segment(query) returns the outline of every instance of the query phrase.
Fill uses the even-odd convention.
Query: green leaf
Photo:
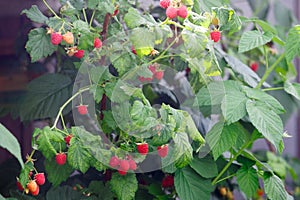
[[[22,159],[21,150],[20,145],[18,141],[13,134],[0,123],[0,147],[1,147],[8,150],[12,155],[16,157],[20,164],[22,169],[24,167],[24,163]]]
[[[22,188],[26,188],[26,186],[29,181],[29,175],[28,177],[30,170],[31,172],[34,168],[33,163],[31,162],[26,162],[24,166],[20,173],[20,177],[19,175],[20,179],[19,180],[21,184],[24,187]]]
[[[59,74],[46,74],[42,76],[35,79],[29,83],[28,87],[28,91],[21,106],[20,115],[22,121],[26,121],[39,119],[52,118],[56,116],[58,111],[64,102],[69,98],[71,94],[71,90],[73,85],[71,79],[67,76]],[[65,114],[69,112],[71,107],[67,106],[63,113]]]
[[[208,40],[205,34],[203,33],[194,33],[186,29],[185,28],[182,32],[182,39],[184,40],[184,44],[186,51],[191,58],[198,57],[202,55],[202,54],[205,50]]]
[[[188,112],[183,112],[184,117],[185,115],[185,120],[187,128],[187,132],[190,137],[193,141],[199,142],[200,144],[204,144],[205,142],[205,141],[195,124],[193,119],[189,114]]]
[[[183,132],[181,133],[176,133],[173,139],[175,144],[174,150],[175,162],[175,166],[178,168],[182,168],[187,165],[192,161],[193,157],[193,150],[191,144],[189,143],[189,139],[187,134]]]
[[[142,25],[147,24],[147,20],[144,18],[143,18],[141,14],[138,10],[131,7],[130,7],[127,14],[124,16],[124,20],[126,24],[130,29],[138,27]]]
[[[113,2],[114,1],[108,0],[101,0],[100,2],[99,0],[98,10],[102,11],[101,12],[113,14],[113,13],[115,9]]]
[[[211,156],[207,156],[203,158],[197,158],[197,157],[193,159],[193,160],[190,164],[191,168],[195,170],[199,175],[205,178],[212,178],[218,175],[218,170],[216,162],[215,162]]]
[[[32,30],[31,30],[28,36],[28,40],[26,44],[26,49],[28,53],[29,53],[31,58],[31,62],[35,62],[42,58],[49,56],[57,49],[57,46],[52,45],[52,44],[50,41],[50,36],[46,34],[46,30],[42,28],[36,28]]]
[[[139,56],[149,55],[153,49],[155,44],[155,36],[149,29],[145,28],[138,28],[140,27],[133,29],[131,34],[130,36],[130,40],[136,50],[136,51]]]
[[[239,53],[242,53],[263,45],[271,41],[273,37],[273,34],[270,32],[266,32],[262,34],[262,33],[256,30],[252,31],[245,31],[241,37],[239,44],[239,50],[238,48]]]
[[[248,198],[251,198],[256,192],[259,186],[257,171],[253,168],[251,167],[249,168],[245,166],[242,166],[237,172],[236,176],[237,178],[237,183],[238,183],[241,190],[245,193]]]
[[[39,23],[47,23],[45,22],[49,19],[44,15],[43,14],[36,5],[32,5],[32,7],[28,10],[26,9],[21,12],[21,14],[26,14],[26,15],[31,21]]]
[[[277,176],[276,175],[272,175],[269,173],[265,173],[263,179],[264,183],[264,187],[267,197],[271,200],[286,200],[287,198],[287,193],[285,190],[284,184],[282,180]]]
[[[124,176],[119,175],[118,173],[114,173],[110,182],[111,187],[112,191],[116,194],[118,199],[123,200],[130,200],[134,199],[136,191],[137,191],[138,187],[138,183],[136,178],[136,174],[132,173],[127,174]]]
[[[285,91],[293,96],[299,100],[300,100],[300,84],[298,83],[292,83],[288,81],[287,80],[284,84],[284,89]]]
[[[82,146],[80,142],[76,140],[75,141],[73,140],[74,141],[70,146],[68,150],[68,155],[67,159],[69,164],[74,168],[79,170],[83,173],[84,173],[88,170],[90,166],[90,162],[91,156],[87,149],[83,146]]]
[[[283,131],[283,124],[281,118],[272,110],[270,110],[266,104],[254,101],[248,100],[246,106],[246,108],[250,118],[250,120],[254,126],[258,129],[258,131],[262,133],[264,137],[270,141],[273,145],[275,145],[276,149],[279,149],[280,143],[282,139]]]
[[[55,187],[59,186],[64,180],[65,182],[74,170],[71,166],[67,163],[63,165],[58,165],[55,161],[54,157],[50,160],[45,160],[45,169],[47,173],[47,180],[49,180],[52,184]]]
[[[285,46],[286,58],[288,62],[292,61],[295,56],[300,56],[300,25],[297,25],[295,26],[289,30],[288,36],[287,39]]]
[[[46,197],[47,200],[64,200],[79,199],[84,200],[85,198],[85,196],[79,191],[73,190],[73,188],[69,186],[61,186],[63,187],[52,188],[47,192]]]
[[[100,197],[101,199],[102,200],[113,200],[114,198],[114,194],[112,192],[109,184],[104,184],[103,182],[97,181],[91,181],[88,187],[88,190],[97,195],[99,199]]]
[[[240,30],[242,26],[242,24],[240,18],[236,15],[235,11],[231,8],[223,7],[219,7],[215,8],[212,8],[213,12],[219,20],[219,24],[220,28],[221,31],[225,30],[229,30],[232,33]]]
[[[189,167],[185,167],[185,168],[177,170],[175,174],[175,187],[180,199],[183,200],[199,200],[199,196],[203,200],[209,200],[210,198],[210,194],[213,190],[213,186],[211,185],[211,181],[208,179],[204,179],[193,170]]]

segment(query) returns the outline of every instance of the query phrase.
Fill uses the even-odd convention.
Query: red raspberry
[[[53,32],[51,35],[51,43],[54,45],[56,45],[60,44],[63,38],[63,36],[58,32]]]
[[[170,5],[170,0],[160,0],[160,6],[165,9],[169,7]]]
[[[251,69],[255,72],[258,70],[259,66],[257,62],[253,62],[250,66]]]
[[[64,41],[68,44],[73,44],[74,42],[74,37],[73,33],[68,31],[69,32],[67,32],[62,36]]]
[[[139,81],[144,82],[149,82],[153,80],[153,78],[152,77],[146,78],[141,76],[137,79],[139,79]]]
[[[127,172],[125,171],[118,170],[118,173],[123,176],[125,176]]]
[[[33,174],[33,172],[31,170],[28,175],[29,178],[31,178]]]
[[[216,30],[215,30],[211,32],[210,35],[211,39],[215,42],[218,42],[220,40],[221,36],[221,35],[220,31]]]
[[[113,14],[112,17],[116,16],[119,12],[119,9],[115,9]]]
[[[168,152],[168,145],[163,145],[158,147],[157,146],[158,155],[163,158],[167,156]]]
[[[262,190],[261,188],[257,190],[257,195],[260,197],[262,197],[264,194],[263,188]]]
[[[148,153],[148,144],[146,143],[137,143],[137,148],[138,152],[142,155],[147,155]]]
[[[45,182],[45,177],[44,173],[37,173],[39,174],[35,174],[34,178],[37,184],[39,185],[43,185]]]
[[[82,115],[86,115],[88,112],[87,105],[80,105],[78,106],[77,107],[78,113]]]
[[[164,71],[158,71],[155,73],[155,77],[157,80],[161,80],[162,79],[164,75]]]
[[[20,191],[23,191],[24,189],[20,182],[19,183],[19,179],[16,183],[17,187]]]
[[[173,18],[177,17],[177,9],[171,6],[169,6],[166,10],[166,16],[171,19],[173,19]]]
[[[130,165],[129,169],[132,170],[136,170],[137,169],[137,165],[135,161],[134,160],[130,160],[128,161],[129,163],[129,167]]]
[[[33,196],[37,196],[39,193],[39,187],[38,185],[35,191],[30,191]]]
[[[71,134],[67,135],[64,139],[66,144],[69,145],[70,145],[70,141],[73,136],[74,135]]]
[[[110,167],[115,168],[119,166],[120,165],[120,161],[118,157],[114,156],[112,157],[111,158],[109,163]]]
[[[133,45],[131,48],[132,53],[135,53],[133,54],[137,55],[137,53]]]
[[[156,67],[153,65],[149,65],[148,68],[152,73],[153,74],[157,73],[156,72]]]
[[[74,53],[74,56],[80,59],[83,57],[84,57],[84,50],[78,50],[76,51],[78,52]]]
[[[170,175],[167,175],[162,181],[162,187],[164,188],[173,187],[174,185],[174,177]]]
[[[95,38],[94,41],[94,48],[101,48],[102,46],[102,42],[99,38]]]
[[[126,160],[120,160],[120,165],[118,169],[118,170],[127,172],[129,170],[130,166],[128,161]]]
[[[188,11],[186,6],[182,5],[179,9],[178,7],[177,15],[180,17],[185,19],[188,15]]]
[[[56,163],[59,165],[64,165],[66,162],[67,157],[65,153],[57,153],[55,159],[56,159]]]

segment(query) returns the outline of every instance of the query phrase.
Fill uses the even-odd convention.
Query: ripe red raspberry
[[[137,78],[140,80],[138,81],[145,82],[149,82],[153,80],[153,78],[152,77],[146,78],[141,76]]]
[[[84,50],[77,50],[77,51],[75,54],[74,52],[74,56],[80,59],[83,57],[84,57],[84,52],[85,54]]]
[[[120,161],[118,157],[114,156],[112,156],[109,163],[110,167],[115,168],[119,166],[120,165]]]
[[[68,32],[65,33],[62,37],[64,41],[68,44],[73,44],[74,42],[74,37],[73,33],[68,31]]]
[[[170,0],[160,0],[160,6],[165,9],[169,7],[170,5]]]
[[[157,146],[158,155],[163,158],[167,156],[168,152],[168,145],[163,145],[158,147]]]
[[[169,19],[173,19],[173,18],[177,17],[177,8],[175,8],[171,6],[169,6],[166,10],[166,15]]]
[[[99,38],[95,38],[94,41],[94,48],[101,48],[102,46],[102,42]]]
[[[38,185],[35,191],[30,191],[33,196],[37,196],[39,193],[39,187]]]
[[[56,163],[59,165],[64,165],[66,162],[67,157],[65,153],[57,153],[55,159],[56,159]]]
[[[170,175],[167,175],[162,181],[162,187],[164,188],[173,187],[174,185],[174,177]]]
[[[148,144],[146,143],[137,143],[137,151],[142,155],[147,155],[148,153]]]
[[[60,44],[63,38],[63,36],[58,32],[53,32],[51,35],[51,43],[54,45],[56,45]]]
[[[66,136],[65,137],[64,139],[66,144],[69,145],[70,145],[70,141],[73,136],[74,135],[70,134]]]
[[[126,171],[118,170],[118,173],[123,176],[124,176],[128,173]]]
[[[82,115],[86,115],[88,112],[87,105],[80,105],[78,106],[77,107],[78,113]]]
[[[255,72],[258,70],[259,66],[257,62],[253,62],[250,66],[251,69]]]
[[[43,185],[45,182],[45,177],[44,173],[37,173],[39,174],[35,174],[34,179],[38,185]]]
[[[162,79],[164,75],[164,71],[160,70],[162,71],[158,71],[155,73],[155,77],[157,80],[161,80]]]
[[[17,188],[21,191],[25,190],[24,189],[19,180],[16,182]]]
[[[134,160],[130,160],[128,161],[129,163],[129,167],[130,165],[129,169],[132,170],[136,170],[137,169],[137,165],[135,161]]]
[[[118,169],[118,170],[127,172],[129,170],[130,166],[128,161],[126,160],[120,160],[120,165]]]
[[[210,35],[211,39],[215,42],[218,42],[220,40],[221,36],[221,35],[220,31],[216,30],[215,30],[211,32]]]
[[[152,73],[153,74],[157,73],[156,72],[156,68],[155,65],[149,65],[148,68]]]
[[[188,15],[188,11],[186,6],[182,5],[182,6],[178,8],[177,13],[178,16],[185,19]]]

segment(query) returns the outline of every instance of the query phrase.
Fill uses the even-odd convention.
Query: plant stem
[[[62,123],[64,130],[67,130],[64,120],[62,113],[60,115]]]
[[[84,92],[89,90],[89,86],[88,88],[82,88],[70,98],[60,107],[58,114],[55,120],[53,126],[49,129],[53,130],[52,129],[56,128],[60,115],[62,115],[62,112],[67,105],[74,99],[79,95]]]
[[[273,88],[267,88],[261,90],[263,91],[272,91],[281,90],[285,88],[283,87],[277,87]]]
[[[256,87],[257,89],[261,88],[261,87],[266,80],[269,76],[270,74],[281,61],[285,56],[284,52],[273,64],[270,68],[266,69],[266,70],[263,76],[260,81]]]
[[[50,11],[53,15],[59,19],[61,19],[50,6],[46,1],[47,0],[43,0],[43,2],[45,5]]]
[[[82,10],[84,17],[86,23],[88,23],[87,16],[86,15],[85,8],[82,9]]]
[[[93,11],[90,21],[89,25],[91,28],[92,24],[95,14],[96,10],[93,10]]]
[[[219,180],[214,184],[216,184],[225,180],[233,177],[237,175],[235,174],[236,173],[232,174],[226,177]]]

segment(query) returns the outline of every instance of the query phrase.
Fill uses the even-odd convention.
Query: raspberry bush
[[[32,139],[33,150],[24,164],[17,151],[10,146],[6,148],[17,156],[23,168],[18,179],[19,197],[28,195],[58,199],[61,192],[68,199],[118,199],[125,200],[142,198],[195,200],[200,199],[234,199],[233,191],[237,191],[246,198],[293,199],[292,194],[285,190],[286,171],[290,171],[296,181],[297,177],[290,165],[279,157],[284,149],[284,138],[289,136],[284,131],[283,113],[290,114],[291,104],[281,104],[277,91],[288,100],[300,99],[300,85],[291,81],[297,76],[292,60],[300,54],[300,25],[295,25],[288,30],[287,36],[278,32],[273,26],[258,18],[247,18],[240,15],[225,2],[182,0],[160,0],[160,15],[141,10],[133,1],[61,0],[59,12],[55,12],[47,2],[43,0],[51,14],[45,16],[36,5],[22,12],[33,22],[41,24],[29,32],[26,47],[32,62],[44,62],[44,58],[55,59],[55,73],[47,74],[33,80],[28,86],[28,90],[20,107],[19,115],[22,121],[46,119],[50,125],[34,131]],[[270,148],[267,161],[251,152],[252,144],[259,139],[265,139]],[[94,170],[94,176],[86,183],[68,184],[74,171],[84,176]],[[35,166],[37,151],[44,157],[44,171],[38,172]],[[284,163],[285,168],[279,171],[276,164]],[[5,137],[13,139],[5,128],[0,127],[7,133]],[[33,170],[35,175],[27,176]],[[45,180],[52,186],[45,186]]]

